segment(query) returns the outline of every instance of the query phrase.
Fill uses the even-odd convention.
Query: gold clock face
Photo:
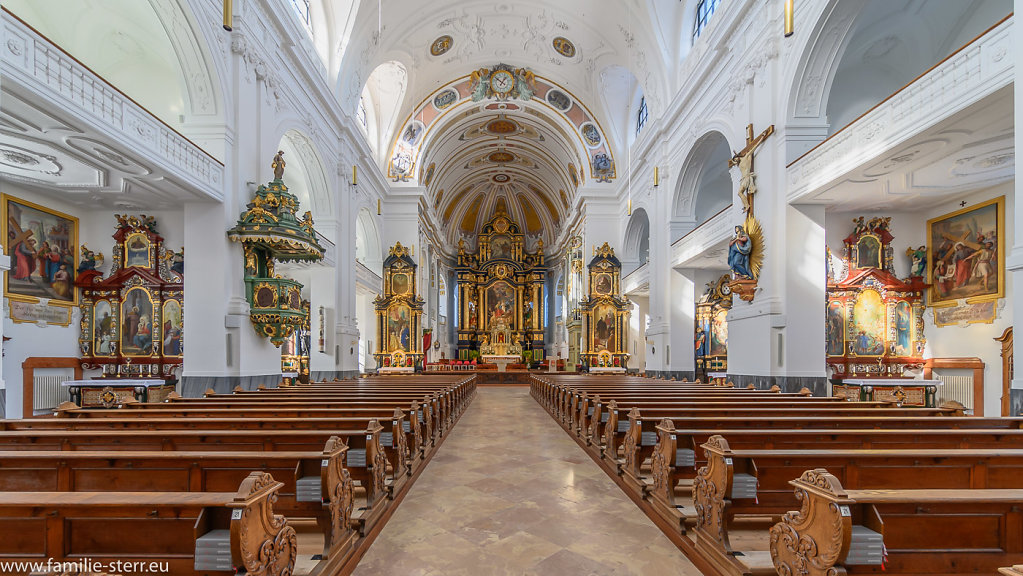
[[[504,70],[500,70],[493,73],[490,80],[491,88],[495,93],[502,94],[506,94],[510,92],[514,86],[514,76],[509,72]]]

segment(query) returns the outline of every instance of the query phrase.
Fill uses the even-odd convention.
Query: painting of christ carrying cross
[[[1004,196],[996,199],[963,209],[928,221],[928,248],[927,263],[931,305],[964,299],[1001,298],[1004,294]]]
[[[11,268],[6,277],[4,296],[15,300],[34,301],[45,298],[54,304],[77,305],[77,292],[74,285],[78,254],[78,219],[10,196],[4,195],[2,199],[2,217],[5,239],[5,253],[11,257]]]

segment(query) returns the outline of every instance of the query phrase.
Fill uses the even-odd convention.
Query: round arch
[[[301,209],[311,211],[315,219],[334,219],[333,204],[321,158],[314,143],[305,133],[296,129],[288,129],[282,134],[276,149],[284,152],[284,158],[287,165],[285,179],[290,191],[298,197]]]
[[[644,208],[637,208],[632,214],[628,222],[623,240],[623,260],[635,262],[640,266],[647,262],[649,256],[650,224],[648,214]]]
[[[731,158],[731,148],[728,140],[724,134],[716,130],[707,132],[698,139],[684,162],[672,206],[672,219],[688,220],[698,226],[731,204],[733,187],[727,161]]]
[[[359,211],[356,221],[356,260],[370,267],[382,261],[383,257],[380,235],[374,218],[366,207],[362,207]],[[374,271],[379,273],[378,269]]]
[[[196,20],[187,0],[108,0],[104,10],[98,10],[79,0],[49,0],[45,2],[30,0],[5,0],[5,7],[77,59],[81,61],[163,121],[187,134],[189,119],[209,123],[223,120],[223,99],[222,80],[210,55],[210,50],[196,26]]]

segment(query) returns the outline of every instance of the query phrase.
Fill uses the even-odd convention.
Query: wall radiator
[[[967,409],[972,411],[974,407],[974,382],[972,370],[961,370],[949,369],[941,372],[934,370],[933,378],[941,381],[943,385],[938,387],[936,400],[939,407],[943,402],[954,400],[964,405]]]
[[[68,388],[61,385],[64,382],[73,379],[72,375],[63,375],[41,374],[36,373],[33,378],[33,408],[35,412],[53,410],[62,402],[70,400]]]

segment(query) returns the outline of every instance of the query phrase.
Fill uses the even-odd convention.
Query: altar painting
[[[864,290],[858,297],[854,306],[852,323],[853,349],[856,355],[863,356],[876,356],[884,354],[885,315],[885,308],[880,294],[874,290]]]
[[[491,241],[491,258],[494,259],[501,258],[510,259],[512,256],[512,242],[510,238],[506,236],[495,236]]]
[[[592,319],[593,323],[593,352],[599,352],[605,350],[611,350],[614,346],[615,314],[615,308],[606,304],[594,306]]]
[[[149,294],[144,288],[135,288],[127,291],[122,309],[121,344],[122,353],[127,356],[148,356],[152,354],[153,320],[153,303]]]
[[[829,356],[840,356],[845,354],[845,327],[846,323],[845,314],[845,304],[841,301],[833,301],[828,304],[827,314],[826,335],[826,354]]]
[[[409,290],[409,275],[404,273],[394,273],[391,278],[392,286],[392,293],[398,295],[408,294]]]
[[[910,304],[905,301],[899,301],[895,307],[895,348],[894,352],[896,356],[909,356],[913,355],[912,342],[912,313]]]
[[[5,296],[17,300],[35,301],[39,299],[48,299],[51,304],[77,305],[77,291],[73,288],[77,266],[77,251],[78,219],[16,198],[4,195],[3,200],[3,227],[6,239],[6,252],[11,258],[11,268],[6,275]]]
[[[150,243],[148,237],[142,233],[129,236],[125,242],[126,258],[126,267],[131,267],[152,268],[152,263],[150,256]]]
[[[410,325],[411,311],[408,305],[398,304],[390,307],[387,318],[387,351],[393,351],[398,350],[409,351],[411,335],[411,329]]]
[[[711,320],[712,328],[710,332],[710,356],[727,356],[728,326],[727,319],[728,309],[721,309],[716,312]]]
[[[504,281],[495,283],[488,288],[486,293],[487,299],[486,310],[488,326],[492,328],[502,324],[511,327],[514,325],[515,304],[515,292],[513,287]]]
[[[1001,298],[1004,294],[1004,196],[976,206],[957,211],[928,221],[928,280],[932,285],[930,290],[931,304],[966,298],[972,299]]]
[[[164,303],[162,316],[163,320],[163,350],[165,356],[181,356],[183,350],[182,341],[183,327],[182,310],[181,303],[176,300],[168,300]]]
[[[94,306],[93,319],[94,324],[93,329],[93,345],[96,355],[108,356],[112,356],[116,354],[116,322],[112,305],[110,301],[106,300],[98,300]]]

